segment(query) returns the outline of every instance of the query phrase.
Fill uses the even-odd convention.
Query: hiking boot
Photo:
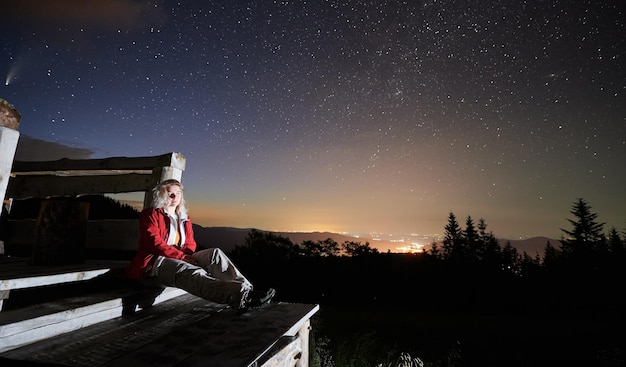
[[[266,291],[256,291],[254,290],[249,293],[249,297],[246,303],[246,308],[255,308],[264,306],[270,303],[272,299],[276,293],[275,289],[270,288]]]

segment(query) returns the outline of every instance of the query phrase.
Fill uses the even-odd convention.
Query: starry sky
[[[146,156],[178,151],[188,159],[183,181],[192,218],[197,224],[281,231],[328,231],[353,234],[442,234],[451,211],[464,226],[466,216],[485,219],[488,231],[501,238],[540,236],[560,238],[576,198],[584,198],[608,229],[626,230],[626,58],[626,6],[623,1],[507,0],[483,1],[428,0],[424,1],[271,1],[5,0],[0,15],[0,72],[6,79],[0,86],[0,95],[22,113],[17,160],[40,160]]]

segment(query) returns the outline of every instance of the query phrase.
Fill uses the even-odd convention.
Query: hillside
[[[226,251],[228,251],[236,245],[240,245],[244,244],[246,236],[251,229],[244,229],[228,227],[203,227],[198,225],[194,225],[194,230],[196,241],[204,247],[219,247]],[[388,248],[394,250],[399,244],[388,241],[381,241],[364,238],[353,237],[335,233],[327,232],[275,232],[260,230],[264,232],[269,232],[289,239],[293,244],[299,244],[308,240],[316,242],[325,240],[331,238],[339,244],[349,241],[364,243],[369,242],[371,247],[375,247],[382,252],[386,252]]]
[[[226,251],[231,250],[235,245],[244,245],[246,236],[251,229],[246,229],[227,227],[203,227],[198,225],[194,225],[195,236],[198,243],[203,247],[219,247]],[[316,242],[331,238],[336,242],[341,244],[347,241],[359,242],[363,244],[368,242],[372,248],[376,248],[381,252],[401,252],[397,249],[402,245],[395,242],[380,240],[374,240],[370,238],[355,237],[329,232],[271,232],[289,239],[295,244],[299,244],[305,241],[310,240]],[[520,254],[524,252],[533,257],[537,254],[543,256],[544,250],[548,240],[553,246],[558,248],[560,244],[558,240],[545,237],[533,237],[528,239],[518,240],[499,239],[500,246],[505,246],[508,240],[513,247],[517,249]]]
[[[521,253],[525,251],[529,256],[533,257],[537,255],[543,256],[545,248],[548,242],[554,247],[558,249],[561,243],[558,239],[554,239],[540,236],[521,240],[512,240],[500,239],[499,242],[501,246],[506,245],[507,241],[510,241],[511,245],[515,248]]]

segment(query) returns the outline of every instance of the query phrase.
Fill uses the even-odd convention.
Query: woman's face
[[[182,191],[180,187],[176,185],[171,185],[166,188],[166,194],[168,198],[168,207],[172,207],[175,208],[181,203],[182,199]]]

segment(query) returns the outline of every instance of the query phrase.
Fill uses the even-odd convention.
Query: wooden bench
[[[28,259],[20,258],[2,257],[0,260],[0,312],[3,308],[4,300],[8,299],[12,290],[54,285],[63,283],[88,280],[107,273],[114,269],[124,266],[124,262],[108,262],[93,260],[87,261],[83,264],[56,266],[33,266],[28,264]]]
[[[36,342],[56,337],[109,320],[132,314],[139,310],[139,290],[128,283],[124,284],[118,282],[118,285],[105,288],[100,288],[89,292],[46,302],[36,303],[21,307],[0,312],[0,353],[35,343]],[[151,306],[188,293],[177,288],[168,288],[162,289],[153,289],[151,295],[147,297],[149,304],[143,307]]]
[[[173,152],[156,156],[146,157],[118,157],[80,160],[64,159],[53,161],[14,161],[6,191],[9,210],[13,200],[30,198],[73,197],[88,194],[111,194],[131,192],[144,192],[144,206],[149,205],[152,198],[151,189],[162,180],[172,178],[181,179],[185,166],[185,159],[182,154]],[[74,261],[75,265],[53,265],[47,266],[39,264],[35,260],[35,266],[26,266],[26,260],[3,257],[0,260],[0,311],[4,308],[3,304],[13,290],[86,280],[99,276],[111,270],[113,263],[94,260],[88,260],[84,262]],[[31,246],[36,249],[40,245],[33,234],[37,227],[34,222],[24,221],[33,227],[21,226],[11,222],[14,229],[23,229],[25,233],[14,235],[19,241],[25,239],[32,241]],[[102,232],[120,234],[109,226],[102,229],[98,226],[91,236],[113,239],[113,247],[120,239]],[[135,240],[131,248],[136,247],[136,239],[132,236],[127,236]],[[131,220],[133,228],[137,225],[135,220]]]

